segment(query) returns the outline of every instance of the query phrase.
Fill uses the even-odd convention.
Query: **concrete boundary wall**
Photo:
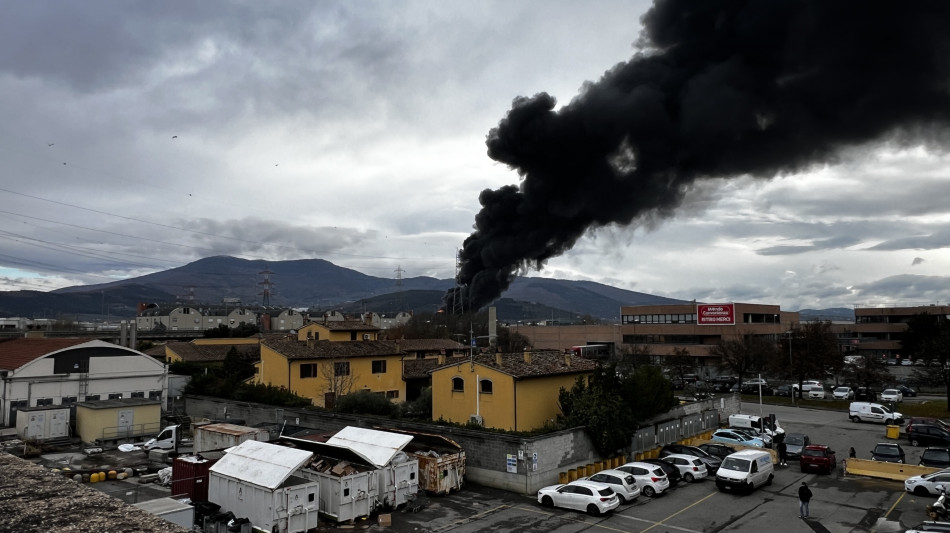
[[[442,426],[378,417],[347,415],[322,411],[286,408],[200,396],[186,396],[186,411],[191,418],[226,419],[243,419],[248,426],[269,425],[280,429],[283,425],[308,427],[327,432],[335,432],[347,426],[384,429],[389,428],[441,434],[457,442],[466,452],[466,479],[474,483],[528,495],[536,493],[539,488],[560,482],[562,472],[582,468],[589,474],[619,461],[661,445],[693,437],[717,428],[709,426],[738,409],[735,398],[718,398],[679,407],[636,431],[631,447],[615,457],[600,457],[584,428],[573,428],[534,437],[524,437],[494,432]],[[720,407],[727,407],[726,415],[720,411]]]

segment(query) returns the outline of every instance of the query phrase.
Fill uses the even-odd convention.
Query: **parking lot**
[[[747,496],[719,492],[712,480],[680,486],[668,494],[652,499],[643,496],[605,516],[593,517],[578,512],[541,507],[532,495],[520,495],[474,486],[449,496],[428,498],[425,507],[417,513],[396,511],[391,514],[392,525],[384,528],[371,520],[329,528],[341,531],[358,530],[412,532],[541,531],[567,533],[592,531],[605,532],[758,532],[772,530],[778,532],[811,531],[822,532],[902,532],[926,519],[924,508],[935,498],[921,498],[904,492],[902,482],[844,475],[839,463],[848,456],[848,448],[854,445],[858,457],[868,459],[875,443],[886,441],[884,425],[850,423],[846,412],[760,405],[743,404],[743,412],[750,414],[775,414],[786,432],[806,432],[814,443],[831,445],[838,455],[839,469],[831,475],[802,474],[796,463],[776,468],[774,483]],[[802,481],[807,482],[814,493],[810,520],[799,519],[797,490]],[[913,448],[903,439],[908,464],[916,464],[923,448]]]

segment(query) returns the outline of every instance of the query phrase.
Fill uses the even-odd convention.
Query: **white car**
[[[583,511],[595,516],[608,512],[618,507],[620,503],[619,497],[609,485],[595,482],[584,479],[571,482],[567,484],[562,484],[545,487],[539,490],[537,494],[538,502],[547,507],[558,507]]]
[[[910,477],[906,479],[904,485],[906,491],[914,494],[920,496],[934,495],[935,496],[939,495],[938,485],[950,488],[950,468],[938,471]]]
[[[824,388],[820,385],[813,385],[806,388],[808,398],[813,399],[825,399],[825,392]]]
[[[854,398],[854,390],[849,387],[845,386],[836,387],[833,391],[833,395],[834,399],[839,399],[850,400]]]
[[[819,386],[822,384],[816,380],[804,380],[801,385],[803,391],[807,392],[812,386]],[[799,389],[799,385],[797,382],[792,384],[792,389],[796,391]]]
[[[661,459],[675,466],[679,470],[682,477],[687,483],[690,483],[704,479],[708,476],[708,472],[704,463],[696,456],[680,454],[670,454]]]
[[[880,401],[893,402],[898,403],[902,401],[903,397],[902,393],[897,389],[885,389],[880,395]]]
[[[634,501],[641,493],[639,486],[634,478],[631,474],[621,471],[612,469],[607,469],[588,477],[588,480],[609,485],[618,496],[621,504]]]
[[[670,482],[668,477],[661,467],[656,465],[636,461],[627,463],[615,469],[631,474],[637,482],[642,494],[650,498],[658,496],[670,488]]]

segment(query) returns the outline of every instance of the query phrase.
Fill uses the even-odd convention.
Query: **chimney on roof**
[[[314,338],[311,336],[307,338],[307,346],[309,349],[313,349],[314,347]]]
[[[445,364],[446,360],[446,356],[444,352],[438,355],[438,365],[440,366]]]
[[[495,355],[495,359],[496,365],[501,366],[502,366],[503,362],[503,359],[501,351],[497,351]]]
[[[564,354],[564,362],[567,367],[570,367],[572,363],[572,355],[569,351]]]
[[[530,350],[524,350],[523,354],[523,358],[525,363],[530,364],[532,361],[532,354]]]

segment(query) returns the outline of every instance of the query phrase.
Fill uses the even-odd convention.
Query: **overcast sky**
[[[486,134],[504,118],[514,98],[546,91],[564,105],[614,65],[631,59],[649,1],[363,2],[6,2],[0,32],[0,290],[40,290],[113,281],[168,269],[214,255],[273,260],[319,258],[378,277],[454,277],[456,252],[472,230],[480,191],[519,183],[518,173],[486,156]],[[785,309],[950,303],[950,185],[947,154],[884,142],[842,154],[834,164],[768,180],[750,176],[696,184],[671,219],[591,230],[568,252],[527,275],[594,281],[640,292],[699,301],[779,304]]]

